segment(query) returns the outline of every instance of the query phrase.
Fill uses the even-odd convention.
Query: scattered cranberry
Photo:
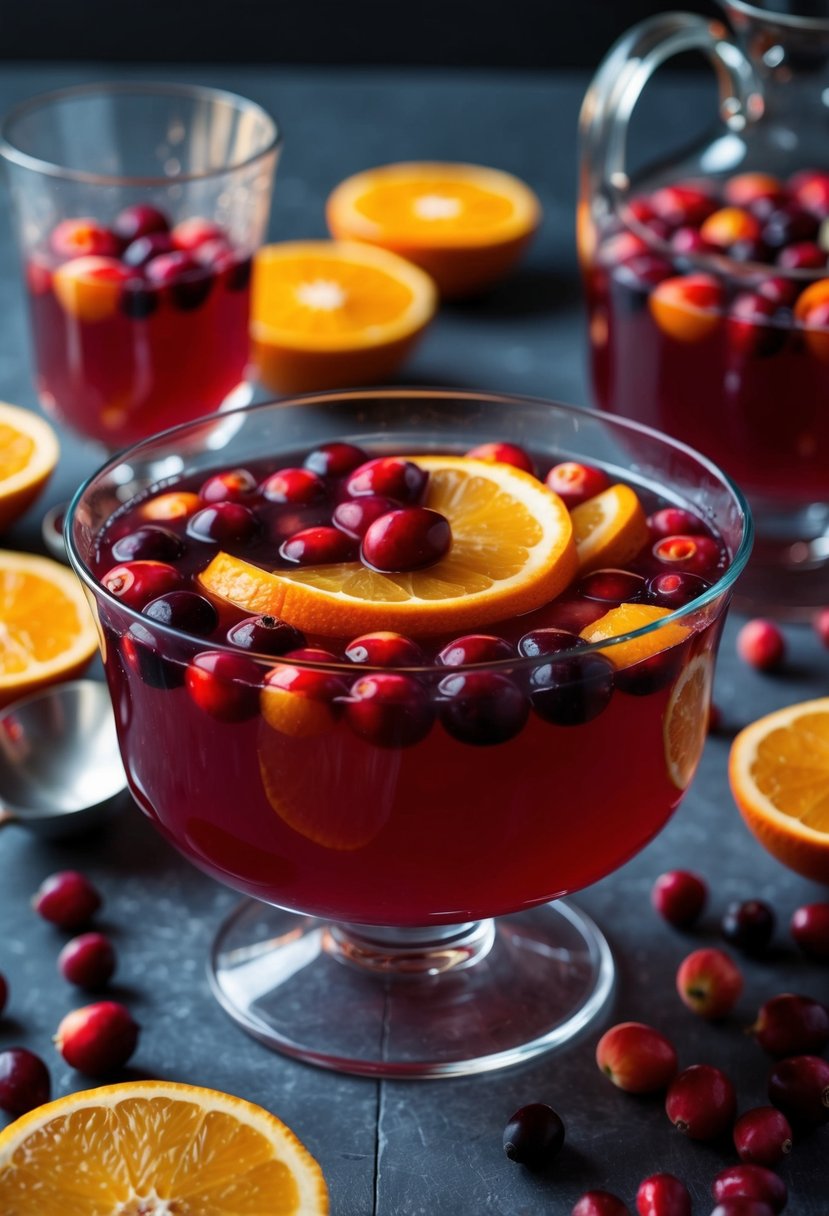
[[[529,711],[527,700],[515,684],[507,677],[493,672],[474,671],[457,672],[443,678],[438,686],[440,720],[444,728],[453,738],[470,745],[485,746],[503,743],[516,736],[524,727]]]
[[[762,1201],[744,1198],[733,1198],[722,1201],[711,1211],[710,1216],[774,1216],[774,1211],[769,1205]]]
[[[515,650],[511,643],[498,636],[483,634],[470,634],[455,639],[440,650],[436,657],[436,661],[443,666],[456,667],[506,660],[515,657]]]
[[[222,651],[205,651],[196,655],[186,669],[185,686],[193,702],[212,717],[224,722],[238,722],[256,716],[259,706],[259,691],[262,673],[260,669],[252,659]]]
[[[46,1066],[39,1056],[22,1047],[0,1051],[0,1109],[13,1116],[17,1117],[49,1101],[51,1089],[50,1077]]]
[[[647,585],[647,598],[649,602],[673,611],[685,606],[707,591],[711,584],[699,576],[686,571],[672,571],[652,576]]]
[[[814,630],[823,645],[829,649],[829,608],[821,610],[815,617],[813,623]]]
[[[712,1194],[716,1202],[740,1198],[758,1200],[768,1204],[774,1213],[780,1213],[786,1205],[788,1198],[788,1192],[785,1182],[774,1172],[760,1165],[748,1164],[741,1164],[728,1167],[718,1173],[712,1182]]]
[[[56,225],[50,236],[50,244],[53,251],[61,258],[75,258],[88,256],[117,257],[120,251],[121,243],[112,232],[101,225],[93,218],[83,217],[63,220]]]
[[[499,443],[486,443],[474,447],[465,453],[466,457],[481,460],[486,462],[505,463],[530,474],[534,474],[534,465],[532,460],[525,450],[517,445],[503,442]]]
[[[394,510],[376,519],[368,528],[363,538],[361,548],[361,560],[372,569],[385,573],[409,572],[430,566],[444,558],[451,548],[452,536],[449,521],[440,513],[425,507],[412,506]]]
[[[127,563],[138,560],[150,560],[168,563],[177,559],[183,554],[185,546],[180,537],[172,531],[160,526],[146,525],[120,538],[113,544],[112,555],[118,562]]]
[[[279,548],[279,555],[286,561],[303,566],[339,563],[353,561],[356,557],[356,547],[354,541],[337,528],[321,525],[303,529],[293,534],[283,541]]]
[[[360,465],[366,463],[366,453],[360,448],[354,445],[342,442],[332,442],[320,446],[309,453],[304,462],[304,467],[321,476],[343,477],[355,470]]]
[[[790,932],[792,937],[803,952],[809,957],[818,961],[829,961],[829,903],[814,903],[799,908],[794,912],[790,924]]]
[[[707,535],[675,535],[662,538],[655,543],[652,550],[654,557],[663,566],[704,576],[714,571],[720,562],[721,552],[717,542]]]
[[[276,617],[266,614],[245,618],[231,627],[228,632],[227,639],[229,643],[242,649],[268,655],[281,655],[290,650],[304,646],[305,638],[298,630]]]
[[[243,468],[237,468],[214,475],[207,479],[199,489],[199,497],[202,502],[210,505],[226,501],[239,502],[251,496],[256,491],[256,482],[251,473]]]
[[[761,956],[767,952],[774,932],[776,918],[773,909],[764,901],[753,899],[729,904],[721,920],[720,930],[723,938],[740,951],[751,956]]]
[[[623,1022],[609,1029],[599,1040],[595,1056],[598,1067],[618,1088],[630,1093],[650,1093],[665,1090],[677,1073],[677,1053],[671,1042],[657,1030],[645,1024],[636,1022]]]
[[[326,495],[325,483],[318,474],[307,468],[284,468],[273,473],[266,479],[261,488],[261,492],[267,501],[297,505],[305,505],[321,501]]]
[[[736,297],[732,304],[726,325],[728,340],[733,350],[739,354],[748,357],[769,355],[778,351],[786,341],[788,329],[785,325],[775,324],[774,320],[778,305],[768,295],[757,292],[743,292]]]
[[[646,589],[645,579],[640,575],[626,570],[616,569],[600,569],[587,574],[578,586],[578,593],[585,598],[605,602],[619,604],[623,602],[631,603],[638,602],[642,597]]]
[[[651,901],[654,908],[668,923],[678,928],[689,928],[698,920],[706,903],[708,891],[705,881],[698,875],[689,871],[675,870],[664,873],[657,878],[651,892]]]
[[[381,667],[415,667],[424,663],[424,656],[422,650],[415,642],[401,634],[387,631],[378,631],[360,636],[347,643],[344,653],[346,658],[356,664]]]
[[[558,494],[569,509],[599,494],[609,487],[610,482],[606,473],[599,468],[573,461],[569,461],[558,464],[549,470],[544,482],[549,489]]]
[[[818,1054],[829,1044],[829,1008],[822,1003],[807,996],[785,993],[769,999],[761,1006],[756,1021],[750,1029],[757,1041],[769,1054],[779,1057]]]
[[[0,1015],[1,1017],[8,1001],[9,989],[8,983],[5,977],[0,973]]]
[[[771,1071],[768,1083],[768,1092],[770,1100],[788,1119],[792,1124],[807,1127],[820,1125],[829,1121],[829,1063],[819,1057],[811,1055],[802,1055],[787,1058],[778,1062]]]
[[[354,499],[345,499],[335,507],[332,518],[333,524],[348,536],[361,541],[369,527],[374,521],[396,509],[398,505],[392,499],[377,495],[367,495]]]
[[[110,569],[101,580],[103,586],[113,596],[130,608],[140,611],[149,601],[180,587],[183,581],[182,576],[176,568],[169,564],[157,561],[141,560],[120,564]]]
[[[773,670],[781,664],[785,653],[785,640],[780,630],[775,623],[767,619],[757,618],[746,623],[739,631],[736,642],[737,652],[742,660],[761,671]]]
[[[534,668],[530,678],[532,708],[543,719],[559,726],[575,726],[591,720],[604,711],[612,698],[614,687],[614,669],[612,663],[600,653],[589,653],[553,659]]]
[[[89,1076],[98,1077],[122,1067],[132,1055],[137,1045],[140,1029],[130,1013],[122,1004],[112,1001],[104,1001],[72,1011],[60,1023],[55,1039],[56,1046],[64,1059],[70,1066]]]
[[[793,1134],[790,1124],[782,1112],[771,1105],[748,1110],[737,1121],[733,1130],[734,1144],[741,1161],[771,1167],[775,1166],[791,1151]]]
[[[357,735],[381,747],[404,747],[413,745],[425,738],[432,726],[433,715],[427,691],[420,682],[410,676],[390,672],[364,675],[353,683],[345,706],[346,719]]]
[[[43,881],[33,899],[33,906],[36,912],[47,921],[62,928],[72,930],[85,926],[100,909],[103,901],[99,893],[87,877],[78,871],[68,870],[54,873]]]
[[[157,208],[147,204],[133,204],[120,211],[113,222],[113,230],[116,236],[122,241],[128,243],[152,233],[167,233],[170,227],[168,219],[164,213]]]
[[[726,953],[716,948],[703,948],[693,952],[684,959],[677,972],[676,985],[679,995],[685,1005],[700,1016],[714,1020],[722,1018],[732,1010],[740,995],[743,985],[743,977],[738,967]]]
[[[187,533],[198,540],[215,543],[244,542],[252,538],[257,530],[258,522],[253,512],[245,505],[230,501],[223,501],[204,508],[195,513],[188,521]]]
[[[691,1139],[705,1141],[714,1140],[729,1130],[733,1124],[736,1112],[736,1095],[732,1082],[721,1070],[709,1065],[691,1065],[679,1074],[670,1085],[666,1100],[666,1112],[671,1122]]]
[[[416,464],[402,457],[381,457],[369,461],[353,470],[345,482],[345,491],[349,496],[378,495],[391,498],[403,504],[416,504],[421,500],[428,480],[428,474]]]
[[[181,590],[167,593],[151,601],[144,609],[144,615],[159,624],[203,637],[210,635],[217,627],[219,619],[218,613],[212,603],[202,595],[191,591]]]
[[[110,939],[101,933],[91,932],[74,938],[65,945],[58,956],[58,968],[63,977],[71,983],[82,988],[97,989],[105,986],[112,977],[116,969],[116,955]]]
[[[619,1198],[611,1193],[603,1190],[593,1190],[582,1195],[573,1207],[571,1216],[629,1216],[629,1210]]]
[[[503,1147],[508,1158],[531,1169],[543,1169],[558,1153],[564,1144],[565,1128],[560,1116],[548,1105],[541,1103],[532,1103],[519,1108],[508,1121],[503,1134]]]
[[[547,627],[531,631],[521,638],[518,645],[519,653],[527,657],[537,657],[550,654],[556,654],[585,647],[587,643],[577,634],[562,628]]]
[[[691,1216],[692,1209],[690,1195],[684,1183],[673,1175],[668,1173],[659,1173],[644,1179],[637,1190],[636,1205],[639,1216]]]
[[[707,535],[707,528],[702,519],[691,511],[682,508],[668,507],[657,511],[648,518],[648,525],[654,538],[662,538],[677,535]]]
[[[123,252],[122,261],[132,269],[139,270],[146,266],[150,261],[163,255],[171,253],[173,249],[172,241],[168,233],[152,233],[143,235],[130,243]]]

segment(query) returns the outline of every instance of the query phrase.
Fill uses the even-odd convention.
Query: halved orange
[[[521,180],[505,172],[476,165],[439,162],[414,162],[388,165],[368,170],[344,180],[330,195],[326,205],[327,222],[333,236],[368,242],[392,251],[419,265],[432,276],[444,298],[464,296],[480,291],[503,277],[516,261],[540,224],[541,206],[535,193]]]
[[[44,488],[57,462],[59,449],[55,432],[47,422],[31,411],[0,402],[0,532],[8,527],[27,510]]]
[[[309,241],[266,245],[255,255],[252,286],[251,325],[252,358],[256,376],[267,388],[284,394],[375,383],[391,378],[432,319],[437,305],[437,292],[431,279],[419,268],[392,253],[355,242]]]
[[[606,613],[581,631],[581,637],[592,643],[608,640],[642,629],[657,622],[669,615],[669,610],[655,605],[623,604]],[[689,633],[688,627],[672,622],[650,632],[607,647],[605,653],[617,668],[627,668],[683,641]]]
[[[671,693],[663,723],[663,736],[666,766],[671,781],[680,791],[689,785],[701,757],[708,733],[710,700],[713,677],[713,660],[708,653],[700,653],[684,668]]]
[[[240,1098],[207,1089],[162,1081],[136,1081],[76,1093],[41,1106],[15,1121],[0,1134],[0,1210],[4,1216],[106,1216],[116,1213],[133,1216],[167,1213],[183,1216],[326,1216],[329,1210],[327,1188],[319,1166],[289,1128],[266,1110]]]
[[[571,513],[580,571],[585,572],[603,567],[622,567],[640,551],[650,536],[645,513],[635,492],[626,484],[618,483],[573,508]]]
[[[48,558],[9,551],[0,551],[0,707],[49,683],[73,678],[85,668],[98,647],[98,637],[92,614],[79,581],[73,572],[61,564]]]
[[[200,576],[201,587],[209,594],[232,603],[250,613],[269,613],[311,633],[344,638],[379,629],[422,635],[479,626],[539,608],[560,594],[576,574],[576,557],[569,514],[560,498],[529,474],[509,465],[459,457],[426,455],[409,457],[430,475],[423,504],[444,514],[452,529],[452,547],[447,556],[428,568],[403,574],[382,574],[354,562],[267,571],[225,553],[218,554]]]
[[[794,704],[766,715],[742,730],[733,741],[729,762],[729,778],[733,797],[749,829],[763,846],[787,867],[815,881],[829,884],[829,697]]]

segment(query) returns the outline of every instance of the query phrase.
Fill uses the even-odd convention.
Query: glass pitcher
[[[612,48],[599,69],[582,105],[578,246],[586,288],[593,386],[599,406],[654,426],[704,451],[744,487],[755,513],[758,533],[755,555],[738,589],[744,605],[802,618],[829,602],[829,3],[822,0],[771,0],[767,3],[722,0],[731,27],[692,14],[665,13],[635,26]],[[704,53],[719,81],[719,120],[713,134],[670,160],[632,169],[627,147],[629,119],[641,92],[656,68],[672,56],[692,49]]]

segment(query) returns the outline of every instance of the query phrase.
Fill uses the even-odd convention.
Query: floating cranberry
[[[110,939],[101,933],[92,932],[75,937],[64,946],[58,957],[58,968],[62,976],[69,982],[79,987],[89,989],[97,989],[106,985],[115,973],[117,963],[115,951]]]
[[[85,875],[72,869],[52,874],[43,881],[33,899],[34,910],[47,921],[65,929],[74,930],[85,926],[102,906],[102,898],[97,890]]]
[[[197,512],[188,520],[187,529],[188,534],[198,540],[221,544],[231,542],[244,542],[250,540],[258,530],[258,522],[254,513],[245,505],[230,501],[216,503]]]
[[[289,736],[306,737],[325,732],[333,726],[342,710],[342,704],[347,694],[346,685],[340,677],[326,670],[281,664],[266,674],[261,699],[262,716],[271,728]],[[285,658],[317,663],[337,663],[336,656],[324,650],[315,648],[304,648],[288,653]]]
[[[743,292],[733,300],[726,325],[728,341],[733,351],[744,357],[768,356],[779,351],[786,342],[790,327],[774,322],[779,306],[766,295],[756,292]]]
[[[613,267],[630,258],[649,251],[649,246],[642,238],[628,231],[614,233],[604,240],[598,251],[598,260],[602,266]]]
[[[214,279],[190,254],[177,250],[154,257],[145,264],[144,271],[148,281],[156,287],[169,289],[171,302],[182,311],[193,311],[202,304],[210,292]]]
[[[93,1077],[103,1076],[123,1066],[136,1050],[140,1029],[127,1008],[116,1001],[103,1001],[72,1011],[60,1023],[55,1039],[56,1046],[66,1062],[80,1072]]]
[[[717,1202],[733,1199],[752,1199],[767,1203],[775,1214],[782,1212],[788,1200],[788,1192],[785,1182],[774,1172],[760,1165],[748,1164],[742,1164],[728,1167],[718,1173],[712,1182],[712,1195]]]
[[[202,637],[208,636],[217,628],[219,619],[217,611],[211,602],[203,596],[191,591],[182,590],[168,593],[153,600],[143,610],[145,616],[162,625]]]
[[[122,241],[128,243],[152,233],[168,233],[170,225],[167,216],[159,209],[147,204],[133,204],[120,211],[113,222],[113,230],[118,238]]]
[[[534,630],[522,636],[518,644],[519,653],[526,657],[536,657],[551,654],[556,654],[585,647],[587,643],[577,634],[562,628],[547,627]]]
[[[800,1055],[786,1058],[778,1062],[770,1072],[768,1083],[768,1093],[771,1103],[780,1110],[794,1126],[815,1127],[829,1121],[829,1063],[815,1055]]]
[[[194,703],[211,716],[223,722],[239,722],[255,716],[258,711],[259,690],[262,680],[262,672],[256,663],[246,657],[222,651],[205,651],[196,655],[186,669],[185,686]]]
[[[803,952],[809,957],[818,961],[829,961],[829,903],[814,903],[799,908],[794,912],[790,924],[790,932],[792,937]]]
[[[174,250],[171,239],[167,233],[154,233],[141,236],[130,243],[122,254],[122,261],[128,266],[137,270],[144,268],[151,260],[170,253]]]
[[[307,468],[284,468],[271,474],[262,485],[261,492],[268,501],[296,505],[306,505],[322,501],[326,495],[325,483],[318,474]]]
[[[762,231],[762,238],[765,244],[774,249],[802,241],[813,241],[817,235],[820,222],[813,214],[791,202],[782,206],[771,212],[766,219]]]
[[[801,241],[785,247],[780,250],[776,259],[777,265],[786,270],[815,270],[825,268],[827,263],[826,253],[815,241]]]
[[[8,983],[5,977],[0,973],[0,1017],[1,1017],[8,1001],[9,989]]]
[[[463,672],[459,671],[443,678],[438,686],[440,720],[447,733],[462,743],[478,746],[485,746],[503,743],[516,736],[523,729],[529,713],[527,700],[515,684],[507,677],[493,672],[471,671]]]
[[[742,992],[743,978],[739,968],[725,952],[715,948],[702,948],[693,952],[684,959],[677,972],[676,985],[678,993],[684,1004],[698,1015],[713,1020],[722,1018],[732,1010]]]
[[[798,1055],[815,1055],[823,1051],[829,1042],[829,1008],[822,1003],[807,996],[785,993],[769,999],[761,1006],[756,1020],[750,1030],[759,1044],[772,1055],[779,1057]]]
[[[778,307],[787,307],[794,303],[798,292],[798,286],[791,279],[780,276],[772,276],[759,283],[756,289],[757,293],[769,299]]]
[[[128,607],[139,611],[151,600],[178,588],[182,585],[183,579],[179,571],[171,565],[157,561],[141,560],[120,564],[110,569],[101,580],[103,587],[113,596]]]
[[[305,467],[320,476],[343,477],[350,473],[367,461],[366,453],[355,445],[343,442],[332,442],[321,445],[310,452],[303,462]]]
[[[823,646],[829,649],[829,608],[821,610],[817,613],[813,620],[813,627],[816,634]]]
[[[765,671],[773,670],[781,665],[785,654],[785,641],[782,633],[774,622],[766,619],[757,618],[746,623],[738,633],[736,641],[737,652],[741,659],[758,670]]]
[[[578,587],[578,594],[585,598],[603,602],[619,604],[623,602],[631,603],[638,602],[644,595],[646,588],[644,576],[621,569],[600,569],[587,574]]]
[[[654,576],[647,582],[646,601],[674,611],[692,602],[710,588],[711,584],[699,576],[686,571],[671,571]]]
[[[740,902],[736,901],[729,904],[721,920],[720,929],[723,938],[746,955],[760,956],[767,952],[774,932],[775,924],[775,916],[772,908],[763,901],[752,899]]]
[[[637,1190],[636,1205],[639,1216],[691,1216],[692,1208],[690,1195],[684,1183],[673,1175],[668,1173],[659,1173],[644,1179]]]
[[[599,1040],[595,1055],[597,1065],[613,1084],[626,1092],[643,1094],[665,1090],[677,1072],[677,1053],[671,1042],[657,1030],[643,1023],[623,1022],[609,1029]]]
[[[560,1117],[549,1105],[542,1103],[531,1103],[520,1108],[512,1115],[503,1131],[503,1147],[508,1158],[531,1169],[542,1169],[561,1151],[565,1138],[565,1127]]]
[[[673,274],[673,265],[666,259],[650,253],[645,253],[628,258],[615,268],[614,277],[619,284],[632,291],[645,295],[654,287]]]
[[[217,274],[221,274],[234,265],[235,259],[233,248],[227,238],[222,236],[204,242],[191,252],[199,265]]]
[[[112,556],[119,562],[131,562],[137,560],[151,560],[169,563],[176,560],[183,554],[185,546],[182,540],[175,532],[160,526],[146,525],[118,539],[112,547]]]
[[[433,565],[447,555],[452,545],[452,534],[449,522],[442,514],[429,508],[413,506],[394,510],[380,517],[370,524],[363,537],[360,553],[361,559],[370,568],[385,573],[408,572]]]
[[[252,259],[250,255],[240,255],[236,254],[224,267],[225,285],[229,291],[241,291],[249,287],[252,274]]]
[[[209,241],[227,238],[224,230],[216,223],[203,217],[191,217],[178,223],[172,230],[172,237],[176,249],[186,251],[195,251],[200,246]]]
[[[734,261],[745,264],[767,263],[771,256],[771,252],[767,244],[762,239],[744,239],[735,242],[728,250],[728,256]]]
[[[436,657],[436,661],[443,666],[458,667],[504,660],[515,657],[515,650],[511,643],[498,636],[483,634],[470,634],[457,638],[442,648]]]
[[[709,1065],[701,1064],[688,1067],[678,1075],[670,1085],[666,1100],[666,1112],[670,1120],[678,1130],[695,1140],[707,1141],[716,1139],[731,1129],[736,1113],[736,1094],[732,1082],[721,1070]]]
[[[687,657],[687,644],[675,644],[617,671],[615,678],[616,687],[628,694],[636,696],[646,696],[673,683],[677,677]]]
[[[655,539],[667,537],[679,534],[696,535],[707,535],[707,526],[700,517],[691,511],[683,508],[673,507],[666,507],[655,512],[648,517],[648,525],[652,535]]]
[[[517,445],[505,442],[497,442],[493,443],[485,443],[474,447],[465,453],[466,457],[489,462],[507,464],[530,474],[534,474],[534,464],[531,458],[523,448]]]
[[[715,211],[707,217],[700,227],[700,235],[712,245],[724,251],[739,242],[759,239],[761,232],[760,221],[750,212],[741,207],[729,206]]]
[[[726,202],[733,206],[746,207],[756,203],[760,200],[772,200],[776,202],[786,197],[781,180],[765,172],[749,171],[732,176],[726,181],[723,191]]]
[[[364,463],[351,472],[345,483],[345,490],[348,496],[378,495],[391,498],[403,504],[416,504],[421,500],[428,480],[428,473],[413,462],[401,457],[380,457]]]
[[[285,561],[303,566],[328,564],[355,561],[357,554],[355,542],[341,531],[333,527],[322,525],[300,530],[283,541],[279,548],[279,554]]]
[[[662,538],[655,543],[652,550],[654,556],[659,563],[664,566],[704,576],[714,571],[719,564],[721,557],[720,547],[712,537],[701,535],[685,535],[680,534]]]
[[[120,254],[121,243],[115,235],[92,218],[82,217],[63,220],[56,225],[51,234],[49,243],[53,251],[58,257],[71,259],[89,256],[116,257]]]
[[[243,468],[236,468],[213,475],[202,484],[199,490],[199,497],[202,502],[210,505],[226,501],[241,502],[253,495],[256,490],[256,480],[250,472]]]
[[[352,684],[345,706],[346,719],[354,732],[362,738],[381,747],[407,747],[420,742],[432,728],[433,714],[427,691],[419,681],[410,676],[389,672],[364,675]]]
[[[347,659],[356,664],[381,667],[416,667],[424,663],[424,656],[421,649],[415,642],[401,634],[387,631],[378,631],[359,636],[348,643],[344,653]]]
[[[577,1201],[572,1210],[571,1216],[629,1216],[629,1210],[617,1196],[604,1190],[593,1190],[582,1195]]]
[[[649,197],[649,204],[654,214],[672,226],[685,225],[699,226],[717,207],[716,201],[708,191],[698,186],[683,184],[677,184],[658,188]]]
[[[142,280],[134,278],[124,283],[120,301],[120,309],[124,314],[132,319],[140,320],[149,316],[157,310],[159,302],[158,294],[155,290],[147,288]]]
[[[165,656],[163,647],[152,632],[140,624],[134,623],[122,639],[121,650],[125,663],[148,686],[162,690],[168,690],[183,686],[185,667]]]
[[[822,220],[829,215],[829,174],[814,170],[806,170],[795,174],[788,183],[789,189],[796,203]]]
[[[736,1122],[733,1131],[734,1144],[741,1161],[771,1167],[775,1166],[791,1152],[793,1135],[791,1127],[783,1113],[771,1105],[752,1109],[744,1113]]]
[[[546,486],[561,497],[569,510],[583,502],[594,497],[609,487],[610,481],[606,473],[597,467],[574,461],[566,461],[551,468],[545,479]]]
[[[536,667],[530,677],[532,707],[542,719],[559,726],[576,726],[592,720],[605,710],[612,697],[614,685],[614,668],[608,659],[596,652],[551,660]]]
[[[382,516],[396,509],[398,505],[392,499],[376,495],[367,495],[359,498],[343,500],[335,507],[332,518],[333,524],[348,536],[361,541],[371,524]]]
[[[25,1048],[20,1047],[0,1050],[0,1109],[16,1118],[49,1101],[51,1089],[49,1072],[41,1058]]]
[[[715,248],[702,236],[698,229],[690,227],[683,227],[676,230],[672,236],[670,242],[672,250],[679,256],[696,256],[710,252]]]
[[[305,639],[301,632],[278,618],[266,614],[246,618],[232,626],[228,631],[227,638],[229,643],[242,649],[268,655],[281,655],[289,651],[305,645]]]
[[[655,882],[651,891],[651,902],[656,911],[669,923],[675,927],[683,929],[691,927],[699,918],[706,904],[708,892],[707,883],[698,875],[690,871],[674,870],[661,874]]]

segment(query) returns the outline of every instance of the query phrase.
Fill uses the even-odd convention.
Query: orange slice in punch
[[[663,736],[666,765],[671,782],[682,791],[689,785],[702,754],[708,732],[710,699],[713,676],[713,661],[709,654],[699,654],[683,670],[671,693],[663,723]]]
[[[55,432],[50,425],[33,412],[0,402],[0,531],[4,530],[26,511],[44,488],[57,462],[59,449]]]
[[[621,567],[638,554],[649,538],[649,531],[644,511],[635,492],[627,485],[619,483],[573,508],[571,514],[580,570],[584,573],[604,567]]]
[[[450,552],[431,567],[402,574],[381,574],[355,562],[268,571],[221,552],[199,576],[203,591],[251,613],[269,613],[313,634],[342,637],[380,629],[422,635],[477,627],[542,607],[565,589],[577,572],[570,516],[560,498],[529,474],[506,464],[446,456],[411,456],[412,460],[430,474],[423,503],[447,517],[453,534]]]
[[[655,605],[623,604],[604,615],[584,628],[580,635],[587,641],[593,643],[609,640],[646,628],[669,615],[669,610]],[[605,652],[616,668],[627,668],[682,642],[688,635],[690,629],[680,624],[672,622],[662,627],[607,647]]]

